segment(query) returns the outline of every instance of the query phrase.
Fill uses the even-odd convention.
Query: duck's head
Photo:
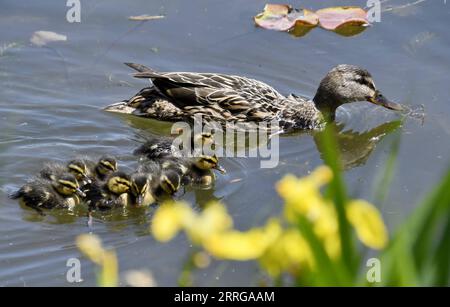
[[[117,195],[123,194],[129,192],[130,189],[132,185],[130,176],[123,172],[113,172],[109,177],[106,182],[106,186],[109,191]]]
[[[92,183],[91,182],[91,180],[88,175],[88,169],[86,164],[83,160],[79,159],[74,159],[76,160],[72,160],[67,163],[67,168],[71,174],[72,173],[75,176],[78,182]]]
[[[78,182],[76,178],[73,174],[69,173],[66,173],[56,177],[55,180],[53,180],[52,184],[54,188],[59,194],[63,196],[68,197],[75,195],[75,194],[80,196],[81,197],[86,197],[85,193],[81,190]]]
[[[99,174],[103,176],[106,176],[112,173],[117,171],[118,167],[117,166],[117,161],[114,157],[108,156],[104,156],[99,159],[99,160],[96,166],[96,169]]]
[[[225,175],[226,171],[219,163],[217,156],[215,154],[213,155],[202,155],[198,157],[195,158],[194,165],[198,168],[202,170],[206,170],[215,169]]]
[[[341,64],[335,67],[330,71],[326,75],[321,82],[313,100],[318,108],[333,119],[335,110],[341,105],[347,103],[359,101],[367,101],[377,105],[393,110],[402,110],[401,105],[390,101],[384,97],[376,87],[371,75],[367,70],[354,65]]]
[[[181,177],[178,173],[178,172],[171,170],[166,170],[168,171],[163,171],[159,178],[159,184],[162,189],[166,193],[169,195],[173,195],[180,189],[181,185]]]
[[[131,194],[135,197],[137,206],[142,206],[145,198],[146,193],[150,190],[150,179],[148,175],[143,173],[136,173],[131,176],[131,188],[130,190]]]

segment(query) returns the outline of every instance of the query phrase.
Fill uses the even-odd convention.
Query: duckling
[[[130,193],[128,193],[129,197],[128,203],[134,206],[141,207],[145,207],[149,206],[154,203],[155,203],[155,199],[153,195],[152,187],[151,182],[152,184],[152,175],[144,173],[135,173],[131,175],[131,186]]]
[[[174,145],[174,138],[162,137],[151,139],[141,136],[144,140],[142,144],[133,152],[134,155],[144,157],[151,160],[168,158],[169,157],[182,157],[185,153],[178,147]],[[198,148],[202,149],[206,145],[214,145],[214,137],[212,133],[206,132],[201,133],[195,134],[190,138],[191,143],[190,146],[191,150],[198,149]]]
[[[89,160],[85,160],[85,162],[88,167],[89,173],[91,177],[101,181],[105,180],[109,175],[117,171],[118,171],[118,166],[117,161],[114,157],[110,156],[102,156],[98,161],[97,163],[94,162]]]
[[[157,200],[160,201],[171,199],[175,194],[182,186],[182,178],[179,173],[173,170],[170,169],[166,170],[162,170],[157,179],[153,181],[152,186],[152,193]]]
[[[35,210],[42,215],[44,214],[42,209],[65,208],[72,209],[81,202],[79,197],[85,197],[85,193],[81,190],[78,182],[74,175],[69,173],[64,173],[53,176],[51,180],[46,180],[41,178],[37,178],[31,182],[26,184],[10,196],[13,199],[19,199],[21,203]]]
[[[89,172],[88,168],[85,162],[81,159],[75,159],[70,161],[65,165],[58,163],[46,163],[43,168],[40,172],[40,177],[44,179],[51,180],[55,179],[59,175],[64,174],[62,173],[68,172],[72,173],[76,178],[82,189],[86,184],[92,183],[92,181],[88,174]]]
[[[137,171],[139,175],[146,174],[147,179],[151,178],[150,180],[151,192],[150,192],[154,199],[158,201],[163,201],[172,198],[175,193],[181,188],[183,179],[188,170],[186,167],[176,161],[185,161],[181,159],[173,157],[158,161],[162,163],[154,161],[146,161],[146,163],[139,166]]]
[[[193,158],[186,174],[186,176],[189,180],[191,184],[206,187],[210,187],[214,183],[215,179],[215,175],[212,171],[212,169],[217,169],[220,173],[225,174],[226,170],[220,165],[218,159],[216,155],[208,156],[210,155],[204,155],[197,157]]]
[[[392,110],[403,111],[403,106],[386,99],[376,87],[371,75],[367,70],[354,65],[341,64],[330,70],[322,80],[313,99],[291,95],[285,96],[266,83],[245,77],[214,73],[176,72],[159,72],[140,64],[128,63],[125,64],[139,72],[133,75],[137,78],[151,79],[153,86],[145,89],[130,99],[106,107],[105,111],[133,114],[138,116],[154,118],[167,121],[177,121],[181,119],[193,121],[195,115],[202,115],[206,121],[217,121],[223,124],[231,122],[240,123],[276,121],[279,125],[281,132],[300,129],[307,130],[323,128],[327,121],[334,121],[336,109],[346,103],[361,101],[366,101]]]
[[[131,187],[131,179],[129,175],[123,172],[114,172],[107,177],[104,182],[96,182],[90,185],[89,189],[86,192],[86,201],[90,212],[97,210],[95,209],[104,210],[108,210],[118,206],[126,206],[128,203],[128,193]]]

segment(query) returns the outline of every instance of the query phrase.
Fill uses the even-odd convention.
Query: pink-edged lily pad
[[[337,33],[342,35],[349,36],[357,34],[365,30],[370,24],[367,18],[367,12],[363,9],[359,7],[343,6],[341,7],[333,7],[321,9],[315,12],[319,18],[319,22],[321,27],[327,30],[333,31]]]
[[[304,9],[297,10],[292,8],[290,5],[278,4],[266,4],[263,12],[257,15],[254,19],[256,25],[265,29],[289,32],[294,34],[297,33],[301,33],[304,31],[308,32],[312,28],[317,26],[319,22],[319,18],[314,12]]]

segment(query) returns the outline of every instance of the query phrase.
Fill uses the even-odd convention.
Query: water
[[[0,14],[0,164],[0,286],[72,285],[66,282],[66,261],[73,256],[82,259],[82,285],[95,285],[95,276],[92,265],[81,257],[74,245],[74,237],[88,231],[85,219],[65,214],[41,218],[7,198],[7,194],[18,188],[47,161],[67,159],[84,153],[94,157],[108,153],[118,157],[123,168],[130,169],[136,164],[131,154],[135,144],[132,139],[136,130],[151,135],[166,135],[171,125],[154,121],[110,114],[101,111],[102,107],[130,96],[147,84],[142,80],[133,79],[123,62],[138,62],[163,70],[219,72],[249,76],[266,82],[283,92],[312,96],[320,80],[332,66],[342,63],[362,65],[372,73],[379,88],[391,99],[407,105],[424,105],[427,116],[423,124],[410,118],[400,129],[392,129],[396,114],[364,102],[348,105],[340,110],[338,116],[344,127],[340,140],[347,167],[346,176],[352,196],[372,200],[375,179],[384,166],[395,139],[401,137],[397,167],[389,195],[381,209],[390,229],[394,229],[438,180],[449,164],[450,136],[448,85],[450,72],[448,23],[450,6],[442,1],[425,1],[415,6],[393,10],[388,6],[406,4],[399,0],[385,2],[381,21],[358,36],[346,38],[316,28],[305,37],[296,39],[288,35],[254,28],[251,17],[262,9],[266,1],[184,1],[180,0],[166,1],[82,1],[81,24],[66,23],[66,3],[2,0]],[[274,190],[274,184],[287,172],[303,176],[322,162],[313,134],[297,133],[280,138],[280,165],[274,169],[259,169],[259,159],[224,159],[222,163],[229,173],[219,179],[213,191],[189,191],[181,197],[197,206],[211,199],[223,199],[240,230],[261,224],[269,217],[280,213],[281,202]],[[145,214],[116,218],[96,219],[93,232],[118,253],[121,273],[133,269],[146,269],[151,271],[159,285],[175,285],[184,258],[191,249],[183,236],[167,244],[156,243],[148,233],[150,211]],[[247,263],[213,263],[209,268],[195,275],[195,285],[255,285],[260,277],[255,265]],[[42,48],[28,43],[32,33],[40,30],[54,31],[67,36],[67,42],[56,42]],[[166,15],[164,19],[144,23],[127,20],[128,15]],[[305,1],[301,4],[312,9],[341,4],[341,1]],[[346,4],[360,5],[361,1],[347,1]]]

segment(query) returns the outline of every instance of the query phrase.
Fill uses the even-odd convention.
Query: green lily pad
[[[318,25],[319,21],[318,17],[314,12],[304,9],[293,9],[291,5],[277,4],[266,4],[263,12],[257,15],[254,19],[256,25],[265,29],[288,32],[293,34],[307,32]]]

